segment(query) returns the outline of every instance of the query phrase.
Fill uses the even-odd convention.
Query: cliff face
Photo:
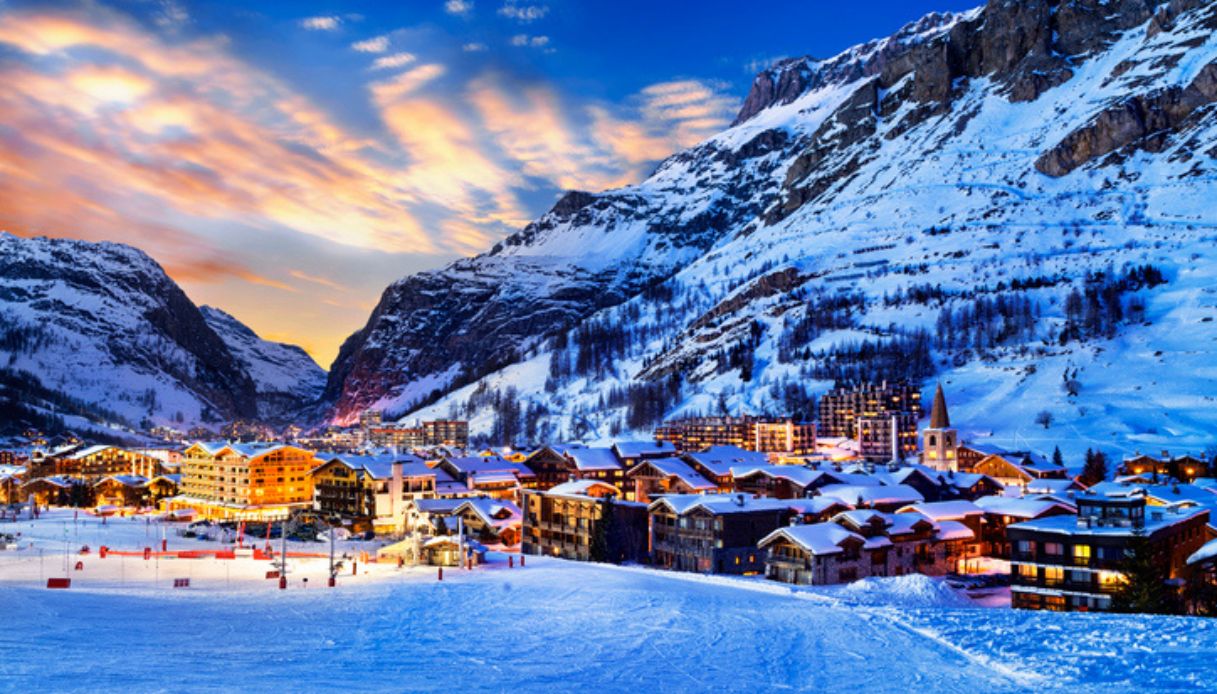
[[[759,74],[733,127],[670,159],[637,186],[602,194],[571,193],[545,216],[485,255],[390,286],[366,327],[347,341],[325,391],[338,420],[374,405],[405,413],[434,391],[441,401],[421,414],[442,415],[455,408],[486,430],[494,417],[484,393],[511,386],[538,411],[552,411],[555,435],[628,430],[660,411],[786,411],[798,392],[845,368],[843,353],[852,345],[877,364],[943,319],[995,310],[980,297],[1024,305],[1039,322],[1015,321],[986,340],[963,346],[952,336],[932,335],[921,371],[985,373],[1002,397],[989,403],[1018,410],[1011,385],[1043,377],[1022,361],[1033,356],[1059,371],[1092,362],[1063,309],[1067,297],[1137,263],[1176,267],[1176,257],[1206,257],[1212,211],[1197,201],[1212,199],[1217,121],[1211,104],[1217,47],[1217,4],[1193,0],[1158,3],[1129,0],[995,0],[970,13],[928,16],[887,38],[863,44],[830,59],[788,59]],[[1148,296],[1137,307],[1164,318],[1185,305]],[[1167,337],[1126,321],[1119,328],[1152,345]],[[1020,365],[1000,375],[984,370],[1001,358]],[[1131,426],[1113,409],[1111,427]],[[1185,284],[1197,278],[1191,267],[1176,280]],[[663,397],[643,388],[663,383]]]

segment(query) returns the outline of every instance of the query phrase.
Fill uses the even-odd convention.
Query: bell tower
[[[929,426],[922,432],[922,459],[924,464],[937,470],[948,471],[958,471],[957,449],[958,445],[958,433],[951,426],[942,385],[938,383],[933,401]]]

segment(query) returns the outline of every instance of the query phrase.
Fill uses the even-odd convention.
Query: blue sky
[[[928,12],[970,9],[976,2],[609,2],[436,0],[384,3],[200,3],[183,0],[105,0],[46,3],[0,0],[0,127],[0,167],[22,175],[0,175],[0,230],[132,243],[158,259],[196,301],[221,306],[267,337],[301,344],[326,366],[345,335],[361,326],[383,287],[399,277],[481,251],[542,213],[564,189],[599,190],[637,182],[663,157],[715,133],[731,122],[757,70],[780,57],[807,55],[826,58],[856,43],[885,35]]]

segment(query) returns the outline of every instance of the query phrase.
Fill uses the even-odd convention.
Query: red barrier
[[[284,591],[287,587],[287,581],[286,576],[280,576],[279,581],[279,589]]]
[[[144,560],[149,560],[151,557],[151,548],[149,547],[145,547],[143,552],[143,556]]]
[[[280,571],[267,571],[265,577],[267,579],[276,579],[280,578]]]
[[[48,578],[46,587],[49,589],[66,589],[70,588],[71,582],[70,578]]]
[[[161,547],[161,551],[163,552],[167,551],[167,539],[162,539]]]
[[[441,581],[443,580],[443,567],[441,566],[439,567],[438,568],[438,580]]]
[[[105,559],[107,555],[108,551],[108,547],[103,545],[99,549],[99,556],[101,559]]]

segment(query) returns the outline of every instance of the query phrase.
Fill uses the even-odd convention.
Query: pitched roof
[[[578,479],[559,484],[542,493],[552,496],[578,497],[585,498],[591,496],[589,492],[595,488],[600,487],[611,492],[615,496],[618,492],[617,488],[610,484],[601,480],[589,479]]]
[[[584,447],[564,448],[561,452],[573,460],[577,469],[583,471],[617,470],[622,469],[622,465],[612,448]]]
[[[785,539],[814,555],[829,555],[843,552],[843,546],[850,541],[865,545],[866,539],[836,523],[818,523],[783,527],[772,532],[758,543],[758,547],[766,547],[779,539]]]
[[[945,429],[950,427],[950,421],[944,394],[941,382],[937,384],[932,406],[930,422],[930,428],[937,429]]]
[[[836,498],[847,504],[854,505],[860,500],[866,504],[910,504],[924,501],[924,497],[913,488],[903,484],[889,485],[859,485],[840,484],[824,486],[819,490],[821,495],[832,498]]]
[[[663,441],[630,441],[614,443],[613,449],[619,457],[625,459],[633,459],[646,456],[653,456],[674,455],[676,451],[675,447],[671,442]]]
[[[725,476],[732,473],[732,467],[755,466],[765,466],[769,464],[768,456],[764,453],[746,450],[735,446],[712,446],[702,451],[685,453],[684,457],[693,461],[717,476]]]
[[[949,501],[928,502],[910,505],[898,510],[897,513],[917,513],[933,521],[952,520],[957,520],[971,516],[983,515],[985,511],[970,501],[964,500],[947,500]]]
[[[685,462],[677,458],[655,458],[642,461],[632,469],[631,473],[645,466],[649,466],[664,475],[670,477],[675,477],[691,488],[698,490],[712,490],[717,489],[717,485],[708,480]]]
[[[784,479],[801,487],[805,487],[819,480],[824,479],[830,480],[834,483],[842,482],[832,473],[794,465],[766,465],[762,466],[733,466],[730,470],[735,479],[745,479],[756,476],[764,476],[773,479]]]
[[[1058,501],[1042,500],[1030,498],[1019,498],[1000,496],[987,496],[976,499],[975,505],[990,514],[1029,519],[1039,517],[1045,513],[1059,507],[1073,513],[1074,509]]]
[[[755,497],[740,493],[728,494],[698,494],[664,495],[657,498],[648,507],[653,510],[661,506],[666,506],[678,515],[683,515],[696,508],[702,509],[714,515],[722,515],[771,510],[788,510],[792,509],[790,501],[769,498]]]

